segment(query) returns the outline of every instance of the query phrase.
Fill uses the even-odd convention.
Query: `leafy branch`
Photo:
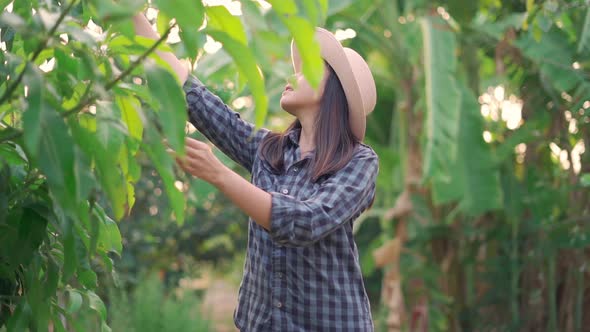
[[[171,25],[153,45],[139,56],[129,67],[120,74],[105,85],[105,90],[107,91],[111,89],[128,76],[151,54],[168,38],[168,36],[175,25]],[[79,112],[95,100],[99,96],[96,94],[91,94],[91,88],[92,84],[88,84],[82,97],[79,103],[70,109],[62,113],[62,117],[66,117]],[[22,136],[23,131],[12,127],[8,127],[9,130],[14,131],[0,138],[0,143],[7,141],[13,140]]]
[[[49,41],[53,36],[55,32],[61,23],[72,9],[77,2],[77,0],[72,0],[68,6],[63,10],[55,23],[49,31],[45,37],[38,46],[32,56],[30,60],[25,63],[25,66],[17,78],[7,89],[0,99],[0,105],[7,101],[12,95],[18,86],[21,82],[30,64],[34,63],[37,58],[46,47]]]
[[[175,25],[171,25],[154,44],[137,58],[129,67],[116,77],[105,85],[105,90],[107,91],[113,88],[118,83],[128,76],[151,54],[168,38],[168,36]],[[73,114],[77,113],[86,107],[98,97],[96,94],[88,94],[89,89],[87,89],[85,93],[86,97],[81,99],[81,100],[77,105],[66,111],[62,115],[63,117],[67,117]]]

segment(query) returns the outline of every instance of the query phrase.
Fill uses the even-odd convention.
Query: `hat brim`
[[[351,129],[354,135],[361,141],[364,139],[366,127],[366,116],[363,105],[363,98],[359,84],[355,75],[349,58],[352,54],[349,51],[355,52],[350,49],[345,49],[332,33],[325,29],[321,28],[316,28],[316,38],[320,46],[321,53],[321,57],[333,68],[341,83],[347,99],[349,110],[349,120]],[[302,64],[300,55],[293,39],[291,43],[291,56],[293,67],[296,72],[300,72]]]

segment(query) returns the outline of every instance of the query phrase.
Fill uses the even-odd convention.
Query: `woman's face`
[[[317,91],[313,89],[309,83],[301,72],[297,72],[285,87],[280,100],[280,104],[283,109],[291,114],[296,116],[301,115],[301,112],[319,111],[320,101],[329,71],[328,70],[324,70],[323,78]]]

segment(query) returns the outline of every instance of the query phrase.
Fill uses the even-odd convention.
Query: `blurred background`
[[[367,142],[381,157],[375,205],[355,222],[354,229],[376,331],[590,331],[590,158],[585,146],[590,140],[590,3],[586,1],[544,0],[330,0],[322,22],[345,45],[360,52],[368,61],[376,81],[378,96],[376,110],[367,118]],[[247,245],[247,217],[212,186],[177,172],[174,184],[186,197],[185,223],[175,223],[165,185],[150,158],[138,153],[141,175],[135,186],[135,207],[118,223],[123,247],[121,255],[109,254],[114,265],[111,271],[98,262],[90,261],[98,279],[97,295],[104,300],[110,328],[114,331],[235,331],[232,318]],[[294,119],[279,108],[279,97],[292,70],[289,57],[290,31],[268,1],[206,1],[206,6],[221,5],[242,22],[251,49],[262,72],[269,106],[263,126],[281,131]],[[178,56],[193,58],[194,72],[200,80],[247,120],[256,121],[255,98],[234,58],[211,37],[202,33],[194,40],[199,50],[195,58],[174,28],[167,41]],[[75,310],[76,331],[97,330],[102,326],[93,310]],[[249,173],[215,150],[224,163],[249,179]],[[147,16],[163,31],[156,9],[147,9]],[[194,138],[204,139],[188,125],[187,132]],[[76,296],[69,295],[68,303],[76,303]]]

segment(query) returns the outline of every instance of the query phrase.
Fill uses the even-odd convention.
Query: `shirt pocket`
[[[252,180],[255,185],[260,188],[266,191],[271,191],[273,190],[277,175],[272,172],[271,166],[267,164],[268,163],[262,160],[259,160],[256,168],[253,173],[253,176]]]

